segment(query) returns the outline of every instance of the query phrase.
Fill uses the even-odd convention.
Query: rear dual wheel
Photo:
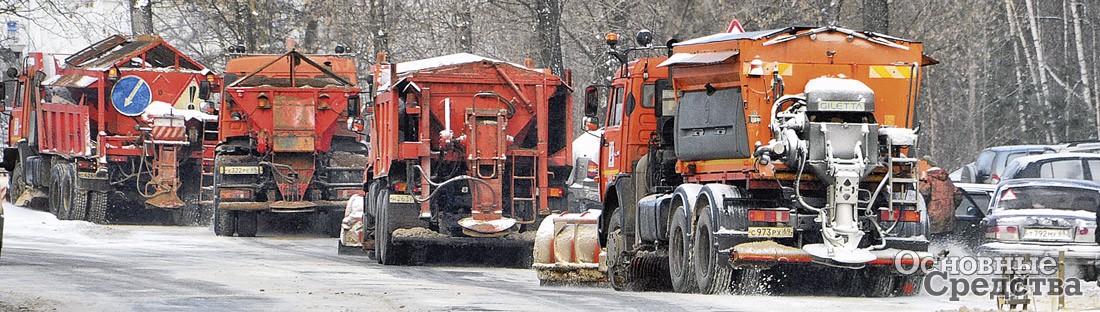
[[[84,205],[77,207],[73,204],[76,196],[75,183],[75,168],[71,165],[63,163],[59,163],[54,165],[51,169],[51,184],[49,190],[48,206],[51,213],[55,214],[59,220],[73,220],[74,210],[79,209],[85,209]],[[74,213],[83,216],[83,212]]]
[[[734,271],[727,261],[719,256],[718,248],[714,241],[712,230],[714,229],[709,204],[704,201],[702,211],[696,223],[692,248],[692,260],[695,271],[695,281],[700,292],[708,294],[726,293],[730,289]]]
[[[692,242],[690,228],[688,221],[688,217],[682,206],[672,208],[674,209],[672,221],[669,232],[669,269],[673,290],[682,293],[694,293],[697,289],[697,284],[695,281],[695,274],[691,258],[692,254],[691,243]]]

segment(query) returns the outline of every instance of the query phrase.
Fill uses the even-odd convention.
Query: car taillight
[[[790,218],[790,212],[782,210],[748,210],[748,217],[749,221],[754,222],[761,222],[784,223],[788,222]]]
[[[1019,240],[1019,232],[1017,226],[1006,226],[990,225],[987,229],[985,237],[990,239],[1001,240]]]
[[[591,179],[595,179],[598,176],[599,172],[599,168],[598,163],[597,163],[593,161],[589,160],[588,164],[587,173],[587,177]]]
[[[880,221],[889,222],[897,221],[904,222],[921,222],[921,216],[920,211],[914,210],[891,210],[883,208],[879,212]]]
[[[1077,228],[1077,235],[1074,236],[1074,241],[1077,242],[1092,243],[1096,241],[1096,224],[1092,222],[1078,221]]]

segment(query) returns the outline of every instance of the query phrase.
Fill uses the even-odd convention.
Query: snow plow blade
[[[392,234],[392,252],[396,252],[397,264],[418,265],[430,264],[435,265],[465,265],[525,268],[531,266],[531,246],[533,242],[533,236],[526,233],[512,233],[498,237],[453,237],[423,228],[397,229]]]
[[[551,214],[543,220],[536,233],[534,248],[534,263],[532,267],[537,271],[541,284],[601,283],[606,281],[606,266],[603,262],[604,256],[598,242],[598,222],[601,210],[590,209],[582,213],[571,213]]]
[[[155,207],[165,209],[176,209],[181,208],[185,205],[183,201],[173,192],[162,192],[147,199],[145,204]]]

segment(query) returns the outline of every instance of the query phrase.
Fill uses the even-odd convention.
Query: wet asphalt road
[[[777,311],[800,310],[865,311],[918,311],[957,310],[962,307],[989,309],[995,307],[989,298],[968,297],[954,303],[946,298],[927,295],[895,298],[850,298],[825,295],[771,296],[703,295],[650,292],[617,292],[608,288],[568,286],[541,288],[533,270],[467,267],[383,267],[365,257],[336,255],[336,239],[293,233],[269,234],[254,238],[215,237],[209,228],[197,227],[98,225],[80,221],[59,221],[48,213],[6,205],[7,221],[0,265],[0,311],[405,311],[598,311],[602,310],[651,311]],[[1087,299],[1078,308],[1096,306],[1095,289]]]

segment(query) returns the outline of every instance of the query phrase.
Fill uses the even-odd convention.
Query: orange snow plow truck
[[[375,74],[378,90],[366,121],[370,134],[371,166],[366,175],[366,196],[359,213],[350,209],[345,214],[363,218],[346,218],[342,245],[361,247],[383,264],[412,264],[453,260],[446,257],[503,265],[529,266],[534,229],[549,212],[565,210],[564,183],[570,171],[571,99],[568,78],[564,80],[546,70],[494,60],[470,54],[456,54],[396,64],[377,63]],[[455,250],[454,254],[443,254],[443,250]]]
[[[167,218],[179,225],[203,223],[200,200],[203,161],[213,145],[204,134],[206,127],[213,125],[216,117],[202,112],[219,88],[220,78],[155,35],[142,35],[132,38],[116,34],[61,60],[46,53],[31,53],[23,59],[22,69],[8,69],[7,89],[16,93],[6,98],[5,105],[12,115],[9,126],[8,148],[4,150],[3,165],[11,170],[10,197],[16,205],[45,206],[60,219],[86,220],[98,223],[119,222],[137,223],[162,222]]]
[[[597,260],[598,266],[577,255],[597,252],[561,250],[572,247],[570,233],[557,231],[536,241],[535,268],[559,273],[539,275],[542,280],[565,276],[561,271],[604,268],[607,279],[615,289],[671,289],[678,292],[753,292],[786,283],[816,284],[825,279],[850,283],[850,295],[878,297],[915,292],[922,276],[899,269],[931,264],[927,238],[927,212],[917,192],[916,132],[914,114],[922,67],[937,62],[922,54],[921,43],[879,34],[832,27],[791,27],[773,30],[716,34],[673,44],[671,56],[655,67],[669,70],[668,82],[618,79],[613,84],[607,116],[599,166],[603,210],[597,224],[574,223],[578,226],[596,227],[606,256]],[[586,115],[597,118],[595,88],[586,89]],[[547,217],[543,227],[564,230],[563,223]],[[639,45],[647,45],[652,35],[639,35]],[[782,273],[783,279],[767,278]],[[609,45],[618,41],[609,35]]]
[[[220,108],[219,144],[216,149],[213,198],[215,235],[250,237],[257,235],[259,213],[296,213],[311,214],[319,231],[333,237],[337,237],[345,201],[354,195],[362,193],[363,174],[368,163],[366,145],[360,140],[363,136],[348,126],[350,121],[359,117],[361,89],[358,85],[357,67],[354,59],[346,55],[307,55],[296,51],[291,44],[287,53],[274,55],[256,54],[235,55],[227,62],[225,95]],[[343,53],[343,47],[337,47],[336,52]]]

